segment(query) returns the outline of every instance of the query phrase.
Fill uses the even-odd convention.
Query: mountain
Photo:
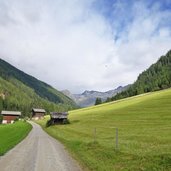
[[[111,101],[120,99],[132,96],[138,95],[144,93],[151,92],[159,90],[166,89],[171,87],[171,49],[165,56],[161,56],[157,62],[149,67],[148,69],[140,74],[134,84],[133,84],[126,90],[122,92],[111,98]]]
[[[44,108],[48,111],[58,110],[63,111],[75,108],[76,106],[75,102],[71,99],[59,91],[55,89],[51,86],[27,74],[11,65],[5,61],[1,59],[0,60],[0,110],[4,109],[7,110],[22,110],[25,115],[29,114],[32,107],[40,107]]]
[[[76,99],[74,94],[73,94],[68,90],[62,90],[61,92],[65,95],[71,99],[76,103]]]
[[[63,93],[75,101],[78,106],[83,107],[91,106],[95,104],[96,98],[101,98],[103,102],[104,101],[108,98],[113,96],[122,91],[126,90],[129,86],[130,85],[126,86],[123,86],[125,87],[120,86],[117,88],[113,90],[110,90],[105,92],[93,91],[94,90],[90,91],[87,90],[85,91],[81,94],[73,94],[71,93],[67,90],[62,91]]]

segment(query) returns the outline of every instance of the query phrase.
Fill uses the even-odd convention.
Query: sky
[[[86,90],[106,91],[121,86],[133,83],[141,72],[147,69],[151,64],[156,62],[160,56],[165,55],[171,48],[171,0],[35,0],[0,0],[0,57],[13,65],[23,71],[51,85],[58,90],[68,89],[73,93],[80,93]]]

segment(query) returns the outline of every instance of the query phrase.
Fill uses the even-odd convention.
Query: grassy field
[[[69,112],[69,117],[71,124],[65,125],[58,125],[45,128],[46,119],[38,122],[50,135],[51,135],[62,142],[71,153],[85,168],[90,170],[105,171],[167,171],[171,170],[171,89],[166,90],[126,99],[93,107],[73,111]],[[115,150],[115,128],[117,127],[119,131],[119,150]],[[94,128],[96,128],[96,140],[94,143]]]
[[[29,123],[20,121],[17,122],[13,124],[4,125],[0,125],[0,156],[4,154],[9,150],[12,148],[22,140],[26,137],[32,128],[32,127]]]

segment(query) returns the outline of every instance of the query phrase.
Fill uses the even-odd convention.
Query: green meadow
[[[12,148],[22,140],[26,137],[32,128],[32,127],[29,123],[20,121],[18,121],[13,124],[2,125],[1,123],[0,128],[0,156],[5,154],[6,152]]]
[[[69,116],[70,124],[66,125],[57,125],[46,128],[45,125],[48,118],[38,122],[50,135],[61,141],[76,160],[78,160],[85,170],[108,171],[167,171],[171,170],[171,89],[165,90],[125,99],[118,101],[104,104],[97,106],[81,109],[69,112]],[[116,149],[115,138],[115,132],[117,127],[118,129],[118,149]],[[95,127],[96,129],[96,136],[95,133]]]

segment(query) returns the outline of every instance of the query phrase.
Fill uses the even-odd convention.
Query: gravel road
[[[14,148],[8,152],[8,153],[1,157],[0,158],[0,171],[81,171],[81,169],[79,165],[73,160],[65,150],[63,146],[63,145],[43,131],[41,127],[35,123],[31,122],[30,123],[32,124],[33,128],[32,130],[26,138]]]

